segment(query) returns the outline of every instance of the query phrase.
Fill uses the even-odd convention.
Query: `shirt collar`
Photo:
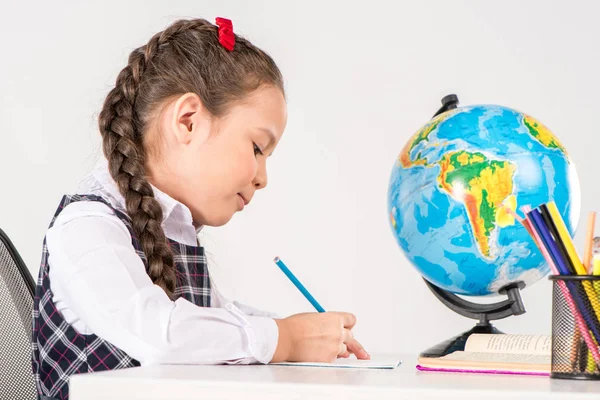
[[[181,203],[151,184],[155,199],[160,203],[163,214],[162,224],[176,223],[189,225],[194,227],[196,233],[199,233],[202,227],[196,227],[194,226],[191,212],[188,207]],[[95,179],[103,188],[112,199],[111,203],[122,211],[126,212],[125,200],[120,192],[116,183],[110,174],[108,167],[108,163],[105,157],[101,157],[92,174]]]

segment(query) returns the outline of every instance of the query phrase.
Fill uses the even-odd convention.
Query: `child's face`
[[[158,188],[185,205],[191,210],[195,225],[220,226],[229,221],[235,212],[240,211],[251,201],[256,191],[267,186],[266,160],[278,143],[283,133],[287,120],[286,102],[281,92],[278,88],[266,87],[255,91],[241,104],[235,105],[226,116],[218,119],[211,118],[194,94],[183,95],[166,107],[161,114],[158,121],[161,138],[152,144],[159,146],[158,152],[149,153],[148,168],[151,182]]]

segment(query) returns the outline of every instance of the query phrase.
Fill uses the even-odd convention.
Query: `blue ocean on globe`
[[[549,129],[533,118],[516,110],[496,105],[477,105],[452,109],[437,116],[420,129],[408,142],[398,157],[392,170],[388,190],[388,215],[395,238],[406,256],[424,278],[441,288],[457,294],[479,296],[495,294],[509,283],[521,281],[528,285],[535,283],[549,272],[549,267],[526,230],[513,216],[509,209],[523,216],[521,207],[529,206],[533,208],[550,201],[555,202],[571,234],[575,231],[580,212],[580,190],[578,176],[574,165],[563,145]]]

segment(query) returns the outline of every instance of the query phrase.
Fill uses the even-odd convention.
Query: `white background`
[[[0,2],[0,100],[0,226],[13,240],[33,274],[37,275],[44,233],[62,195],[71,192],[101,154],[96,122],[101,105],[132,49],[145,43],[152,35],[179,17],[232,18],[235,31],[272,54],[285,76],[290,120],[283,138],[269,165],[270,186],[225,227],[205,230],[200,237],[210,254],[213,275],[222,291],[238,300],[285,315],[313,309],[271,261],[280,255],[326,309],[353,311],[359,318],[356,335],[370,352],[418,351],[471,327],[474,323],[449,311],[434,298],[396,245],[387,218],[387,184],[392,165],[405,142],[437,109],[444,94],[457,93],[463,105],[483,103],[505,105],[528,113],[546,124],[563,142],[578,167],[582,189],[582,214],[576,241],[581,250],[586,215],[600,201],[596,168],[599,141],[596,120],[598,106],[600,59],[597,52],[600,27],[596,20],[600,10],[597,2],[501,1],[326,2],[322,1],[193,1],[188,1]],[[496,323],[499,328],[509,333],[550,333],[551,284],[545,279],[522,292],[528,313]]]

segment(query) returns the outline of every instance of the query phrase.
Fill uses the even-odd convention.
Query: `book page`
[[[507,354],[523,354],[550,355],[551,349],[551,339],[549,335],[502,334],[472,334],[467,340],[465,347],[466,352],[502,353]]]

